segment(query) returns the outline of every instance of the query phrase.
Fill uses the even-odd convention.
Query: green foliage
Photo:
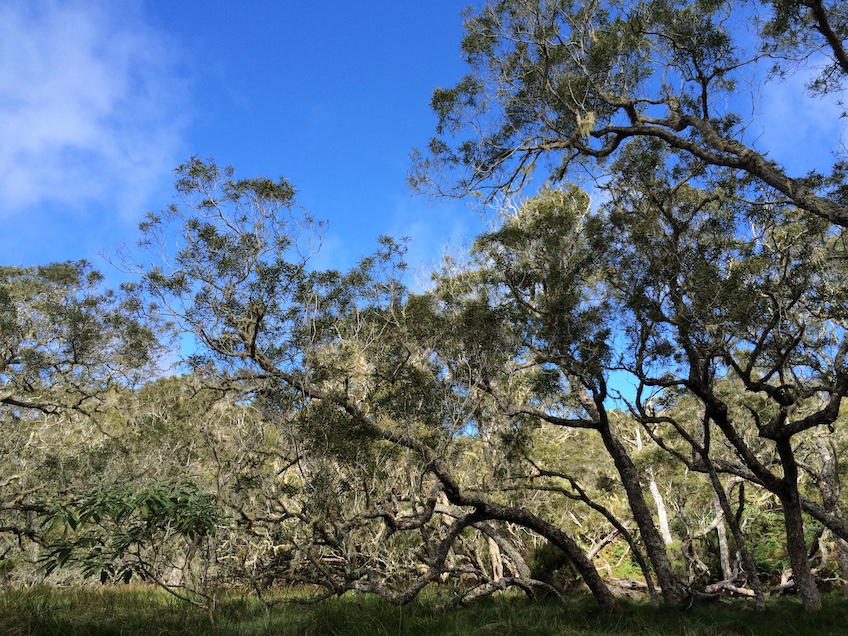
[[[560,549],[552,543],[545,542],[535,548],[529,561],[531,576],[552,586],[556,589],[562,590],[578,580],[578,574],[568,556]]]
[[[540,396],[558,396],[562,391],[563,372],[565,368],[588,379],[600,375],[611,354],[609,343],[609,306],[597,292],[599,273],[598,250],[587,240],[596,222],[589,210],[589,197],[576,186],[565,190],[545,189],[504,215],[500,229],[481,235],[475,242],[473,253],[481,285],[465,298],[459,310],[457,330],[463,336],[465,349],[492,351],[494,343],[500,343],[502,368],[508,364],[507,360],[535,350],[545,350],[551,364],[536,366],[525,378],[531,389],[544,389]],[[479,324],[469,324],[464,318],[469,312],[480,317]],[[475,343],[472,339],[480,335],[480,340]]]
[[[0,266],[0,411],[0,415],[18,416],[35,412],[56,414],[73,410],[86,414],[103,407],[109,393],[122,385],[135,383],[143,378],[157,355],[156,336],[151,325],[137,318],[128,301],[111,291],[101,289],[102,275],[86,261],[69,262],[27,268]]]
[[[3,558],[0,562],[0,585],[4,584],[11,573],[15,570],[18,565],[17,561],[12,558]]]
[[[762,510],[754,519],[749,532],[751,536],[752,551],[759,571],[765,576],[779,578],[783,571],[790,567],[785,545],[785,532],[781,526],[782,516],[780,512]]]
[[[641,569],[632,557],[632,551],[626,541],[619,540],[613,542],[606,558],[611,568],[612,576],[628,579],[639,580],[643,578],[643,574]]]
[[[97,489],[72,502],[55,504],[47,508],[44,515],[48,524],[48,536],[55,536],[39,559],[46,574],[70,563],[78,564],[84,576],[99,575],[102,583],[115,578],[128,582],[134,573],[143,578],[156,577],[153,560],[140,555],[150,551],[156,552],[175,539],[189,546],[206,537],[214,537],[223,520],[214,497],[202,492],[191,482],[152,484],[139,490],[125,484]]]
[[[530,183],[534,167],[545,165],[548,184],[586,172],[605,181],[609,176],[609,161],[617,161],[613,181],[622,170],[651,172],[650,162],[626,152],[629,140],[643,141],[665,151],[664,164],[679,176],[688,175],[709,191],[721,191],[764,203],[783,198],[790,204],[843,227],[848,225],[844,149],[833,147],[837,160],[829,177],[813,172],[801,180],[785,171],[744,134],[763,105],[755,99],[768,81],[798,73],[809,59],[824,59],[807,86],[839,104],[838,92],[848,76],[846,11],[839,1],[819,2],[765,1],[754,3],[638,1],[583,3],[529,0],[489,0],[468,11],[462,48],[469,72],[455,87],[435,91],[431,105],[439,121],[427,152],[418,152],[410,183],[425,191],[459,196],[483,190],[493,199]],[[736,87],[756,81],[749,105]]]

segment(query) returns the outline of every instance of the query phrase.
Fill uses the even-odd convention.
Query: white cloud
[[[428,202],[421,197],[411,198],[407,195],[394,198],[393,215],[388,234],[398,239],[404,238],[409,239],[405,260],[409,267],[409,276],[406,281],[409,286],[419,291],[430,287],[430,275],[440,267],[446,254],[463,259],[467,254],[475,237],[485,229],[485,224],[475,211],[474,203],[463,201],[452,201]]]
[[[139,206],[176,163],[184,121],[186,95],[173,68],[170,43],[144,23],[141,6],[127,3],[37,0],[13,0],[0,4],[0,217],[44,203],[57,203],[80,207],[96,202],[135,216]]]
[[[848,141],[846,126],[847,120],[840,117],[844,109],[837,102],[840,98],[844,99],[845,95],[820,97],[811,96],[805,88],[805,84],[815,73],[815,67],[799,70],[784,81],[772,81],[765,85],[759,105],[761,113],[751,130],[761,126],[762,134],[755,144],[759,149],[768,151],[768,157],[782,163],[794,176],[801,176],[813,168],[827,172],[835,160],[834,153],[844,152],[844,146]]]

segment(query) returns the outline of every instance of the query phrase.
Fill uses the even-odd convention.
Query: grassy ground
[[[485,599],[469,607],[441,610],[423,601],[399,608],[375,599],[343,598],[308,607],[289,605],[276,606],[268,613],[252,598],[231,597],[218,605],[215,627],[204,613],[167,598],[161,592],[140,588],[115,588],[60,590],[45,588],[0,593],[0,634],[7,636],[138,636],[152,634],[172,636],[197,636],[209,634],[224,636],[314,636],[431,635],[551,636],[623,634],[709,636],[753,635],[843,635],[848,632],[848,601],[835,595],[825,599],[825,610],[814,616],[805,615],[794,599],[773,600],[765,614],[754,613],[749,605],[723,604],[695,605],[683,610],[654,609],[641,604],[626,604],[619,613],[609,615],[598,611],[589,599],[576,599],[563,604],[531,603],[522,598]]]

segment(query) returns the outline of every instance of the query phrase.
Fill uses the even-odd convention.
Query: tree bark
[[[794,581],[801,596],[804,610],[810,612],[819,611],[822,607],[821,599],[816,586],[808,560],[800,505],[796,496],[789,495],[780,498],[783,509],[787,540],[787,548],[792,568]]]
[[[497,583],[503,578],[503,562],[499,548],[495,541],[490,536],[488,539],[488,546],[491,563],[493,580]]]
[[[664,542],[667,546],[672,544],[673,540],[669,527],[667,512],[663,497],[660,492],[653,473],[653,470],[649,467],[648,472],[650,480],[649,483],[649,489],[656,505],[658,517],[659,529]]]
[[[848,597],[848,542],[838,537],[834,536],[836,547],[836,557],[840,573],[842,594]]]
[[[601,413],[598,428],[605,446],[613,459],[622,481],[634,519],[637,524],[649,558],[654,568],[666,604],[673,606],[679,605],[684,600],[684,591],[674,574],[667,552],[665,542],[654,524],[653,515],[645,499],[636,469],[624,446],[611,430],[605,413]]]
[[[797,484],[797,467],[789,439],[777,440],[777,448],[784,471],[783,487],[778,495],[782,505],[786,532],[786,544],[794,579],[805,611],[812,612],[821,610],[822,604],[808,560],[801,506]]]
[[[829,435],[816,435],[815,441],[822,463],[822,469],[818,476],[818,484],[824,509],[838,519],[844,519],[841,507],[839,503],[840,489],[838,457],[832,445],[832,441]],[[834,534],[834,539],[836,547],[836,557],[842,581],[840,586],[844,595],[848,596],[848,542]]]
[[[714,510],[719,522],[716,527],[719,547],[721,569],[723,579],[728,580],[732,578],[733,574],[731,570],[730,559],[730,554],[724,520],[724,515],[718,495],[715,496],[713,503]]]

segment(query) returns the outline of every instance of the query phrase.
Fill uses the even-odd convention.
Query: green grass
[[[173,600],[157,590],[141,588],[101,588],[59,589],[46,587],[0,593],[0,633],[4,636],[139,636],[153,634],[164,636],[195,636],[211,634],[222,636],[333,636],[429,635],[552,636],[622,634],[707,636],[804,635],[845,635],[848,624],[848,601],[836,595],[825,598],[825,610],[814,616],[804,614],[795,599],[771,600],[765,614],[756,613],[746,604],[696,604],[683,610],[655,609],[640,603],[626,603],[620,611],[611,615],[598,611],[589,598],[576,598],[563,604],[533,603],[518,597],[486,598],[466,608],[438,609],[435,604],[423,601],[397,608],[378,599],[348,596],[313,606],[279,605],[266,612],[255,598],[231,596],[219,603],[214,627],[205,613]]]

